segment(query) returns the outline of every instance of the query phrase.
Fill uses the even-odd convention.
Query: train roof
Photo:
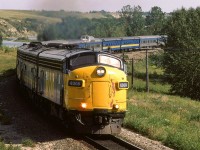
[[[157,38],[161,38],[161,36],[159,35],[148,35],[150,36],[146,35],[148,36],[137,36],[141,39],[148,39]]]
[[[47,41],[45,42],[41,42],[43,43],[37,42],[32,42],[28,44],[25,44],[19,47],[18,50],[20,52],[29,55],[33,55],[31,56],[36,57],[39,55],[40,58],[46,58],[56,60],[58,61],[62,61],[67,58],[71,56],[75,55],[79,53],[88,52],[92,52],[92,50],[84,49],[82,49],[76,48],[76,44],[67,44],[64,42],[61,43],[60,41],[53,41],[53,44],[52,41]]]
[[[18,48],[18,52],[34,57],[44,58],[52,60],[60,61],[64,61],[65,59],[77,54],[82,53],[91,52],[95,53],[99,53],[99,51],[95,51],[88,49],[78,48],[77,49],[76,44],[68,44],[71,42],[62,41],[58,40],[60,41],[53,41],[37,42],[32,42],[28,44],[25,44],[21,46]],[[108,55],[112,55],[110,53],[104,52],[100,52]]]

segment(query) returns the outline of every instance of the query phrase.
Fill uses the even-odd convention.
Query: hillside
[[[9,37],[28,37],[37,36],[37,33],[44,29],[47,25],[56,23],[61,22],[62,18],[68,17],[68,16],[92,19],[93,18],[101,18],[110,17],[114,16],[113,13],[101,12],[92,12],[88,13],[74,12],[67,12],[63,10],[59,11],[39,11],[19,10],[0,10],[0,33],[4,38]]]

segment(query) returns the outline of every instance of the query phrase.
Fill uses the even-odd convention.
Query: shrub
[[[30,139],[23,139],[22,141],[22,145],[26,147],[35,147],[35,142]]]

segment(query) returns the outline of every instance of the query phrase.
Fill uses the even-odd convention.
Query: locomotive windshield
[[[92,65],[96,63],[96,55],[92,54],[86,55],[79,55],[81,54],[77,55],[77,56],[70,59],[70,67],[72,68],[76,68],[82,66],[88,65]]]
[[[110,65],[114,67],[121,68],[121,61],[115,58],[105,55],[99,55],[98,58],[98,63],[109,65]]]
[[[103,54],[99,54],[97,55],[93,53],[94,54],[80,54],[76,55],[70,59],[69,63],[70,65],[70,69],[72,69],[73,71],[73,69],[85,66],[95,65],[99,64],[103,64],[115,67],[120,69],[124,68],[123,67],[122,61],[119,61],[121,60],[114,57],[112,57],[108,55]]]

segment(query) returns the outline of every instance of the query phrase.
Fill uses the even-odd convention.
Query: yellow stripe
[[[138,44],[127,44],[125,45],[121,45],[121,47],[125,48],[124,47],[138,46],[140,45]],[[106,46],[107,47],[103,47],[103,49],[114,48],[120,48],[120,46]]]
[[[120,46],[105,46],[107,47],[103,47],[103,49],[114,48],[120,48]]]
[[[135,46],[139,46],[139,44],[126,44],[128,45],[123,45],[120,47],[128,47]]]

